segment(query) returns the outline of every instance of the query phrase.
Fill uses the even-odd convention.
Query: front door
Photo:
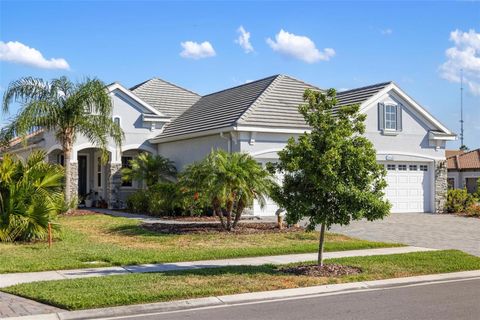
[[[84,197],[87,193],[87,156],[83,155],[79,155],[78,158],[78,193],[80,197]]]

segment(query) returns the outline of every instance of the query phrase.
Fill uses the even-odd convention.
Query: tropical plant
[[[25,162],[15,158],[15,156],[7,154],[0,161],[0,241],[9,242],[20,240],[27,241],[46,239],[48,223],[54,221],[60,212],[67,210],[62,193],[63,168],[59,165],[44,162],[45,155],[44,151],[34,151]]]
[[[273,199],[286,210],[286,219],[289,224],[297,223],[305,217],[309,218],[308,229],[312,230],[320,223],[320,234],[318,256],[318,265],[323,267],[323,253],[325,230],[334,224],[348,225],[353,220],[365,218],[369,220],[381,219],[389,213],[390,205],[384,198],[383,190],[387,185],[384,178],[386,172],[382,165],[377,163],[375,150],[372,143],[362,135],[365,130],[365,115],[359,113],[359,105],[337,106],[336,91],[332,88],[324,93],[312,90],[305,90],[304,97],[306,104],[299,106],[299,111],[311,128],[311,132],[300,135],[297,141],[292,137],[285,148],[279,152],[279,163],[269,165],[270,172],[283,174],[283,184],[273,190]]]
[[[160,155],[152,155],[149,153],[144,152],[129,162],[129,167],[123,168],[121,172],[123,181],[130,181],[134,180],[145,181],[148,187],[160,182],[171,182],[175,180],[177,172],[174,162]]]
[[[259,165],[253,157],[245,153],[229,153],[223,150],[214,150],[203,161],[189,165],[183,173],[180,179],[181,185],[195,194],[200,198],[205,200],[213,209],[215,215],[219,218],[223,228],[229,231],[235,229],[245,208],[250,207],[256,199],[262,208],[265,205],[266,199],[274,183],[273,176]]]
[[[452,189],[448,190],[446,202],[445,207],[446,211],[450,213],[461,213],[465,212],[467,208],[474,204],[475,200],[474,196],[468,193],[467,188],[461,189]]]
[[[54,133],[56,138],[62,146],[64,157],[66,179],[65,186],[65,200],[70,203],[72,196],[72,191],[70,178],[71,174],[71,163],[72,147],[78,135],[82,135],[102,150],[102,158],[106,161],[108,154],[107,149],[108,139],[112,138],[117,145],[121,145],[123,134],[122,130],[112,119],[112,102],[103,82],[97,79],[87,79],[82,82],[74,83],[65,77],[58,78],[48,82],[38,78],[26,77],[10,83],[3,96],[3,113],[7,114],[12,101],[20,103],[20,110],[13,120],[2,132],[3,141],[8,141],[17,135],[24,138],[33,130],[41,129]]]

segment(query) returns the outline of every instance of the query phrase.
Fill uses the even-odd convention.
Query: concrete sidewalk
[[[206,268],[215,268],[229,266],[255,266],[267,264],[272,264],[276,265],[309,261],[313,261],[317,259],[317,253],[309,253],[305,254],[298,254],[241,258],[233,259],[211,260],[185,262],[135,265],[129,266],[81,269],[23,273],[0,274],[0,288],[22,283],[27,283],[41,281],[71,279],[91,277],[96,277],[134,273],[160,272],[186,270]],[[436,249],[408,246],[406,247],[380,248],[376,249],[353,250],[334,252],[327,252],[323,255],[326,259],[361,256],[370,256],[394,254],[428,251],[433,251]]]
[[[326,285],[268,291],[257,292],[183,300],[145,304],[73,311],[61,311],[52,313],[10,318],[12,320],[52,320],[107,319],[111,318],[115,319],[128,318],[142,318],[148,316],[152,318],[159,318],[169,312],[176,312],[200,310],[210,308],[217,308],[234,306],[244,304],[250,304],[292,300],[333,295],[397,289],[401,288],[459,281],[474,281],[480,278],[480,270],[438,274],[389,279]]]

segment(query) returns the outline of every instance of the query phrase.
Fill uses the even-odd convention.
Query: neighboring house
[[[446,150],[447,159],[448,179],[448,187],[456,189],[466,188],[469,193],[473,193],[477,192],[478,185],[478,181],[480,178],[480,149],[477,149],[465,152],[463,151],[454,151]]]
[[[130,192],[142,187],[140,182],[121,182],[119,169],[140,152],[160,154],[173,160],[180,170],[190,163],[201,160],[213,149],[220,148],[233,152],[248,152],[263,165],[278,160],[277,152],[283,149],[290,137],[296,137],[309,130],[298,110],[298,106],[303,103],[303,93],[306,88],[321,89],[285,75],[276,75],[207,95],[202,96],[159,79],[151,79],[128,90],[116,82],[108,87],[113,99],[114,109],[113,116],[125,132],[126,139],[121,151],[113,145],[109,146],[110,160],[106,165],[99,162],[100,151],[80,137],[75,144],[72,163],[78,169],[73,170],[72,182],[79,194],[84,195],[91,189],[108,201],[110,207],[120,207]],[[454,140],[456,136],[402,90],[394,82],[386,82],[338,93],[339,106],[358,103],[362,112],[367,115],[365,136],[371,140],[377,151],[377,159],[388,170],[386,195],[393,205],[392,212],[438,212],[443,210],[447,185],[447,173],[444,149],[446,141]],[[51,161],[61,162],[62,157],[59,145],[46,135],[22,151],[38,148],[46,149]],[[252,209],[254,215],[273,215],[277,208],[274,202],[270,201],[262,211],[256,203]]]

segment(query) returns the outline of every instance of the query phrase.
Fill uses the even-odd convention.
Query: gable
[[[419,125],[426,130],[446,135],[454,135],[451,131],[444,126],[425,109],[393,83],[391,83],[362,104],[361,105],[360,111],[367,114],[370,118],[375,117],[378,129],[378,103],[389,103],[402,106],[402,111],[406,111],[404,116],[402,112],[402,122],[404,129],[407,124],[406,129],[411,129],[418,128]]]
[[[186,89],[180,87],[161,79],[153,78],[137,85],[129,89],[137,96],[160,112],[172,118],[176,118],[194,104],[200,99],[200,95]]]

